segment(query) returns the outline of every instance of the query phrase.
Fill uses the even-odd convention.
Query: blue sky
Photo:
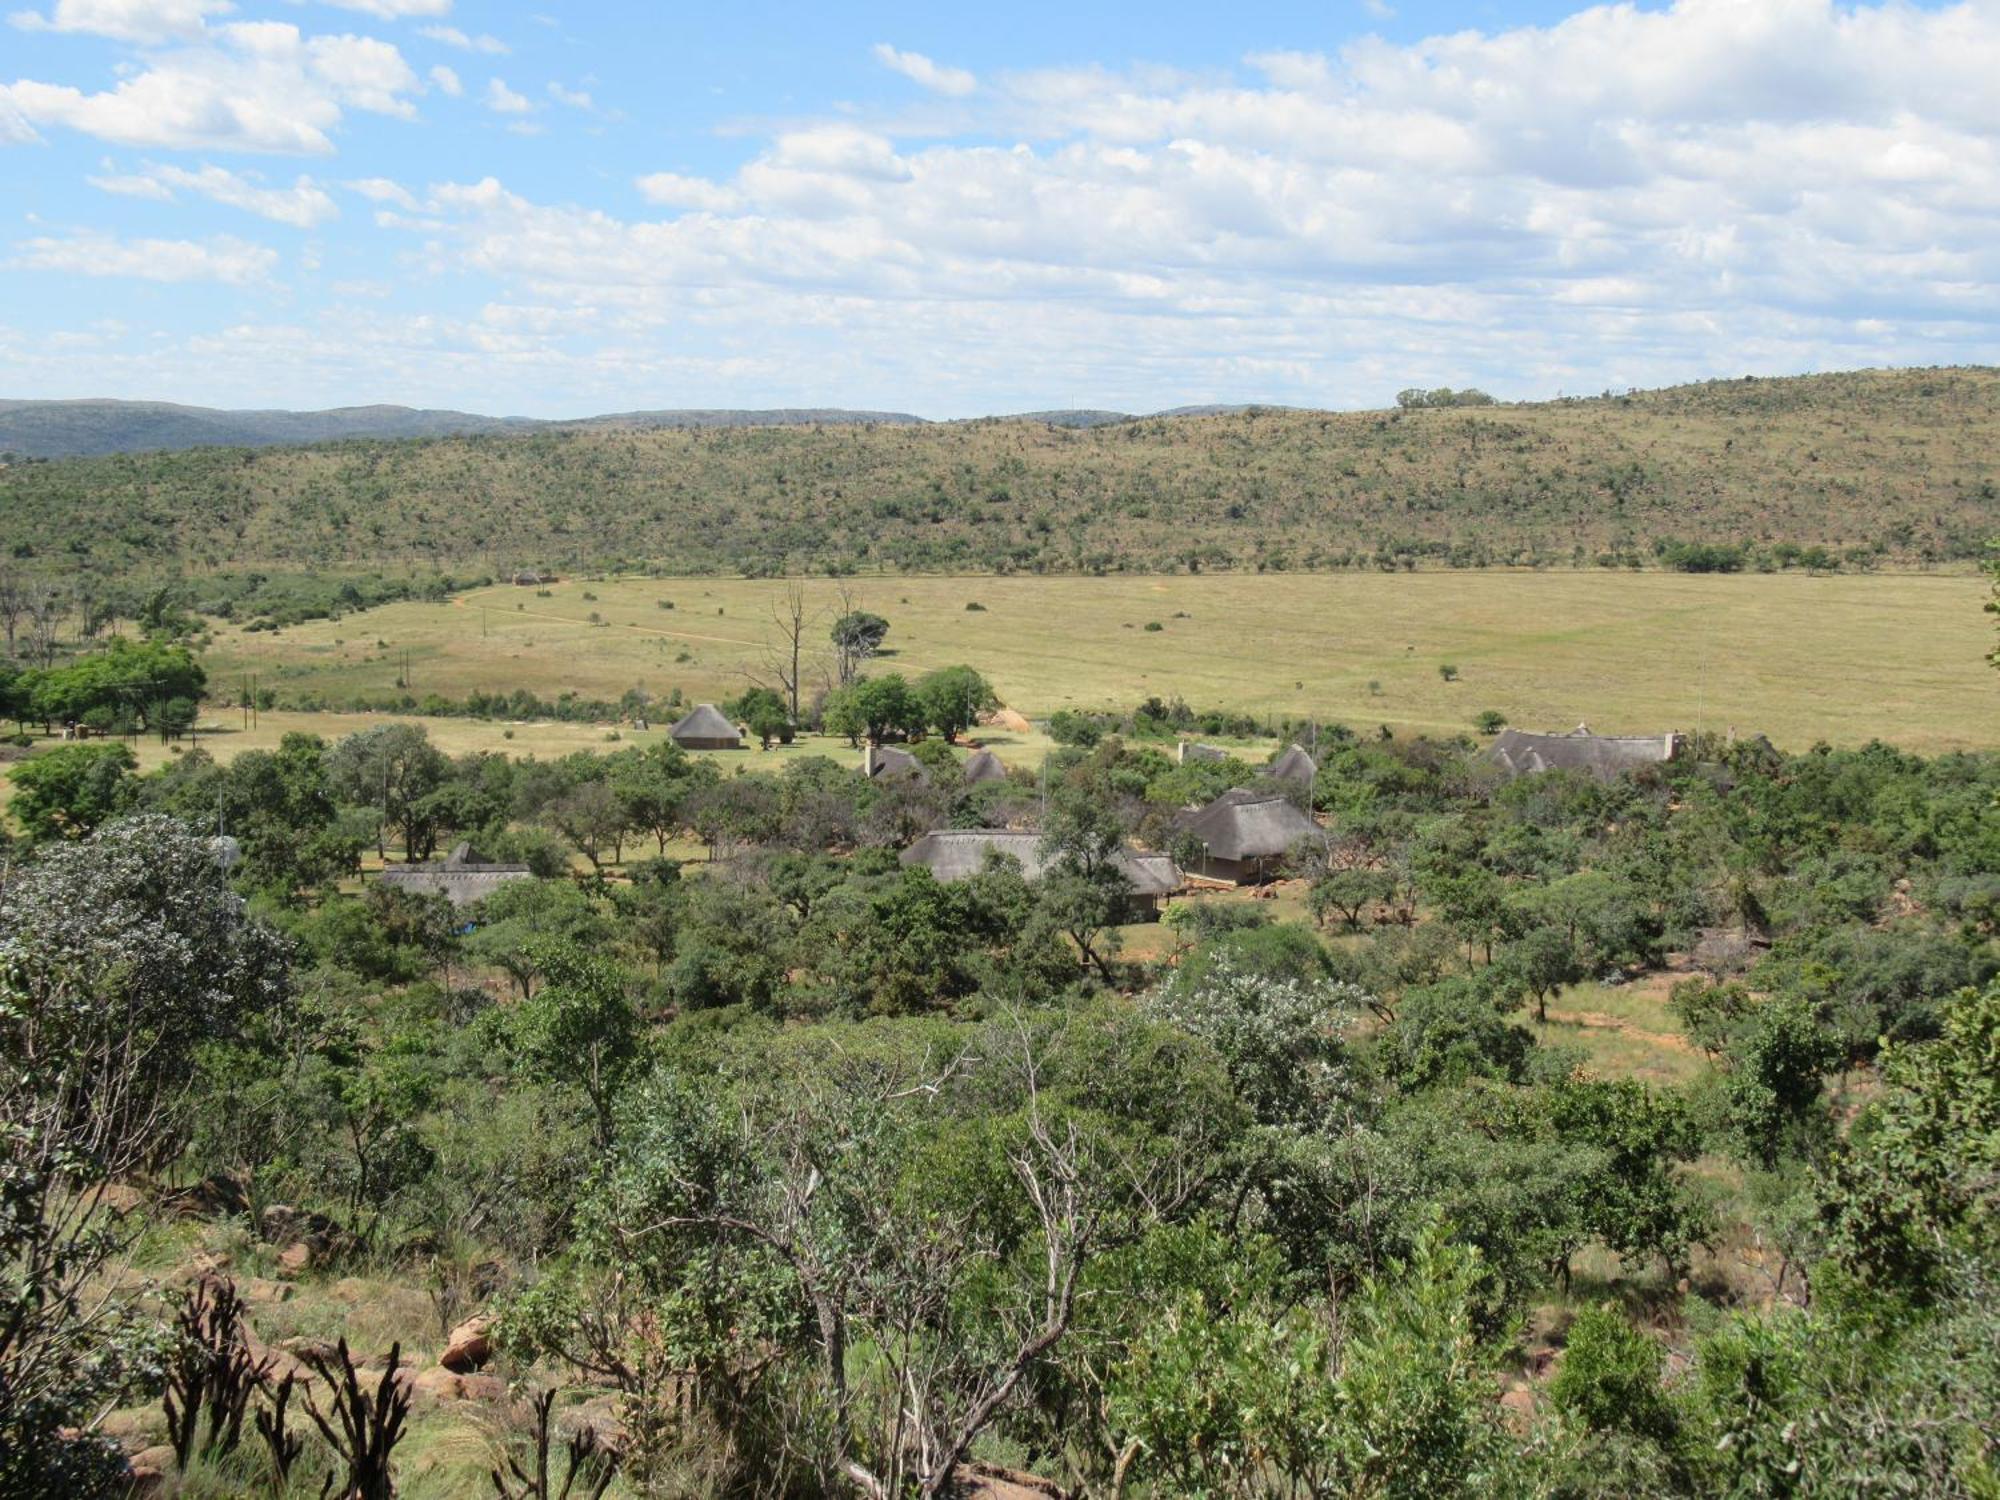
[[[861,405],[943,416],[1074,405],[1145,409],[1212,400],[1369,407],[1409,384],[1473,385],[1519,399],[1753,372],[2000,360],[2000,0],[1934,5],[1732,0],[1584,7],[1520,1],[1326,0],[1319,4],[675,5],[403,0],[12,0],[0,47],[0,397],[105,395],[293,408],[384,401],[542,416],[667,406]]]

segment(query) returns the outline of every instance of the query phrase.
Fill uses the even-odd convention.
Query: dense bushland
[[[669,431],[588,430],[257,450],[212,449],[13,465],[0,471],[0,552],[52,575],[202,574],[252,565],[292,574],[364,567],[395,576],[576,567],[767,573],[866,569],[1043,571],[1307,570],[1502,565],[1831,568],[1975,558],[2000,514],[1993,461],[2000,383],[1988,370],[1931,370],[1736,381],[1530,406],[1415,406],[1382,413],[1248,412],[1078,428],[1026,422]],[[238,619],[261,611],[280,623],[324,606],[325,588],[303,582],[229,601]]]
[[[1990,1494],[1996,1467],[1995,1142],[2000,1139],[2000,758],[1697,743],[1684,760],[1608,783],[1557,775],[1502,782],[1470,743],[1324,736],[1308,800],[1324,827],[1291,852],[1291,903],[1209,894],[1175,904],[1164,936],[1123,925],[1120,840],[1175,847],[1175,812],[1260,774],[1244,759],[1179,764],[1158,744],[1083,720],[1040,779],[965,786],[952,747],[924,741],[926,777],[868,781],[823,757],[734,776],[665,744],[547,761],[445,756],[407,725],[139,774],[109,746],[75,786],[45,785],[0,889],[1,1247],[0,1493],[115,1494],[123,1480],[91,1417],[214,1367],[269,1421],[276,1386],[249,1392],[215,1305],[96,1297],[162,1197],[202,1180],[243,1270],[288,1269],[308,1290],[360,1272],[430,1288],[440,1314],[494,1313],[498,1368],[525,1388],[609,1398],[616,1481],[587,1444],[575,1462],[629,1494],[948,1495],[974,1461],[1024,1468],[1090,1494]],[[1639,1082],[1544,1018],[1572,984],[1618,988],[1674,971],[1671,1017],[1704,1062],[1675,1083]],[[293,1472],[389,1478],[407,1409],[342,1347],[311,1352],[304,1390],[356,1419],[297,1436]],[[457,839],[535,872],[460,910],[357,877],[366,859],[424,859]],[[1050,866],[1033,882],[1008,861],[947,885],[895,855],[927,828],[1036,826]],[[188,1473],[220,1492],[273,1492],[268,1457],[190,1438]],[[551,1451],[548,1405],[490,1417],[497,1470]]]

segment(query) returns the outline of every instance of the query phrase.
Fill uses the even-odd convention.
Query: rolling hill
[[[638,419],[391,441],[368,439],[15,463],[0,473],[0,550],[26,566],[119,574],[240,569],[509,571],[526,566],[758,572],[886,567],[929,571],[1302,570],[1447,564],[1651,564],[1664,542],[1762,549],[1782,564],[1813,547],[1857,565],[1972,559],[2000,527],[2000,370],[1956,368],[1723,381],[1599,399],[1451,410],[1332,413],[1265,408],[1067,427],[1036,420],[670,426]]]

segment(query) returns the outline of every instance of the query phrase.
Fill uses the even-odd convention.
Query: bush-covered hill
[[[102,457],[17,465],[0,472],[0,551],[52,567],[116,571],[258,567],[466,569],[624,565],[665,569],[1289,569],[1483,563],[1786,565],[1812,547],[1851,565],[1971,558],[2000,527],[2000,371],[1963,368],[1718,382],[1615,397],[1521,406],[1344,414],[1260,410],[1069,429],[1035,421],[708,430],[588,430]]]

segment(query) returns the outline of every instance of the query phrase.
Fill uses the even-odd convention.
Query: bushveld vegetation
[[[1032,647],[1016,579],[983,579],[978,598],[812,610],[802,584],[760,595],[753,628],[735,595],[648,585],[643,615],[678,646],[745,630],[728,712],[771,752],[692,754],[656,737],[551,756],[445,751],[417,721],[279,738],[220,759],[181,740],[221,665],[201,651],[232,612],[231,647],[351,628],[370,594],[244,578],[242,613],[27,570],[0,577],[0,709],[74,739],[17,737],[0,897],[0,1497],[291,1496],[1109,1496],[1992,1496],[2000,1485],[2000,815],[2000,761],[1962,697],[1956,751],[1784,744],[1705,729],[1672,760],[1603,780],[1561,772],[1507,780],[1472,730],[1499,728],[1487,652],[1427,650],[1398,673],[1357,655],[1372,700],[1415,681],[1464,699],[1437,734],[1342,727],[1293,679],[1246,712],[1242,651],[1220,655],[1214,693],[1131,691],[1050,708],[1046,759],[974,783],[963,759],[1012,648]],[[1140,923],[1126,845],[1195,862],[1187,811],[1243,787],[1296,802],[1273,886],[1189,889]],[[999,857],[950,882],[898,856],[927,831],[1031,833],[1038,871]],[[537,579],[502,596],[582,611],[581,642],[638,632],[630,584]],[[1135,649],[1199,652],[1198,607],[1152,598],[1110,636],[1128,688]],[[477,616],[444,585],[362,617],[401,692],[437,665],[369,630],[402,609]],[[904,652],[921,607],[988,650]],[[1316,753],[1309,780],[1274,782],[1263,767],[1294,736]],[[861,738],[909,747],[874,780],[852,768]],[[1412,423],[1507,417],[1427,400]],[[461,675],[498,712],[543,703]],[[625,715],[674,700],[604,694]]]
[[[2000,1468],[2000,1237],[1991,1199],[2000,1137],[2000,757],[1696,740],[1680,759],[1606,782],[1561,773],[1504,781],[1470,738],[1390,738],[1321,727],[1317,776],[1290,792],[1316,815],[1273,898],[1214,890],[1182,898],[1159,926],[1127,927],[1121,841],[1180,853],[1179,810],[1248,784],[1278,744],[1179,764],[1168,735],[1255,731],[1224,708],[1065,714],[1041,774],[967,786],[952,737],[989,698],[970,668],[907,681],[883,670],[881,635],[828,700],[842,732],[914,737],[924,775],[869,780],[805,747],[767,776],[656,744],[544,759],[445,754],[410,724],[138,772],[122,744],[63,746],[78,774],[36,784],[0,889],[0,1256],[0,1495],[119,1495],[137,1470],[185,1495],[815,1495],[946,1496],[1007,1480],[1048,1494],[1269,1496],[1991,1494]],[[929,828],[1033,828],[1046,866],[1034,881],[1004,859],[948,884],[896,854]],[[369,877],[461,841],[526,872],[466,907]]]
[[[1077,428],[1014,420],[941,425],[641,432],[609,430],[137,455],[15,464],[0,471],[0,552],[60,573],[295,572],[366,566],[413,575],[552,567],[769,574],[867,569],[1043,572],[1310,571],[1512,564],[1703,569],[1861,568],[1975,558],[1994,525],[2000,377],[1975,368],[1724,382],[1529,406],[1410,405],[1390,412],[1342,414],[1266,411]]]

